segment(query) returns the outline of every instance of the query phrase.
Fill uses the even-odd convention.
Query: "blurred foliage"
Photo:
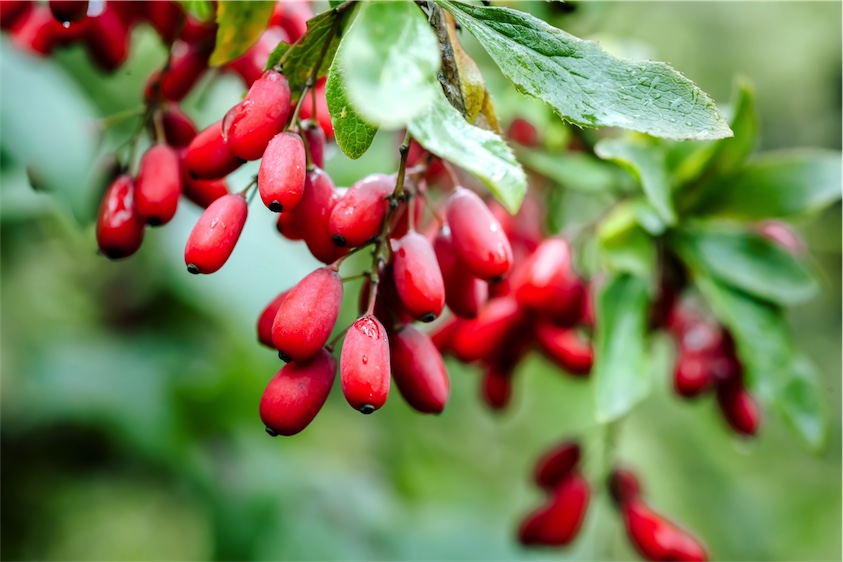
[[[604,430],[595,423],[589,383],[563,377],[538,355],[519,366],[515,405],[500,417],[490,414],[477,400],[478,372],[451,362],[452,402],[440,417],[413,414],[396,393],[375,416],[364,417],[349,409],[337,387],[315,422],[297,438],[269,440],[256,411],[261,390],[280,364],[273,353],[255,345],[254,322],[265,303],[316,266],[304,248],[276,236],[271,213],[257,205],[231,260],[217,275],[199,278],[185,274],[181,258],[184,241],[200,210],[185,203],[174,223],[149,233],[141,251],[127,262],[111,263],[96,255],[91,219],[101,187],[90,174],[96,155],[113,151],[131,132],[131,118],[101,134],[97,153],[95,116],[106,116],[139,106],[145,77],[164,61],[165,52],[149,29],[138,28],[130,62],[114,76],[99,76],[76,47],[59,52],[50,61],[35,60],[0,42],[0,197],[0,373],[2,377],[2,555],[4,559],[584,559],[635,559],[616,515],[598,492],[589,511],[582,536],[567,550],[526,552],[514,541],[516,521],[539,497],[528,481],[534,459],[552,443],[568,435],[581,435],[592,451],[604,447]],[[801,229],[823,273],[822,295],[788,314],[799,345],[819,366],[833,422],[828,449],[812,456],[772,413],[764,418],[760,437],[746,443],[730,435],[709,397],[689,404],[671,394],[667,365],[652,367],[655,390],[624,423],[617,438],[618,458],[640,469],[652,505],[702,536],[716,560],[823,560],[840,558],[841,498],[841,210],[838,204]],[[841,6],[835,3],[516,3],[576,35],[669,62],[721,103],[728,99],[735,74],[747,75],[756,86],[764,149],[807,146],[841,149]],[[521,97],[464,32],[467,51],[477,60],[504,124],[517,114],[545,123],[549,114],[541,103]],[[366,155],[352,162],[334,150],[326,167],[340,186],[370,171],[393,171],[397,163],[396,139],[381,132]],[[214,121],[242,94],[242,86],[230,76],[218,76],[201,85],[184,106],[201,127]],[[566,199],[566,213],[584,213],[596,204],[586,188]],[[57,197],[32,191],[23,164],[36,161],[42,188]],[[237,171],[232,185],[246,185],[254,166]],[[354,314],[349,301],[338,325],[345,326]],[[566,134],[548,121],[547,136]]]

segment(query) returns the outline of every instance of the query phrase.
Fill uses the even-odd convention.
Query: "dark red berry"
[[[717,359],[710,354],[686,351],[680,351],[676,361],[674,372],[674,390],[681,396],[688,398],[693,398],[708,390],[714,381],[711,368],[712,362]]]
[[[563,546],[572,542],[578,533],[584,518],[590,496],[588,484],[582,476],[575,472],[566,477],[555,489],[548,504],[540,508],[528,516],[523,523],[519,531],[519,539],[522,544],[527,545],[539,544],[550,546]]]
[[[571,474],[579,462],[580,458],[580,448],[578,443],[570,441],[566,441],[554,447],[545,453],[537,462],[534,471],[534,480],[541,487],[550,489],[556,486]]]
[[[0,28],[5,30],[10,29],[19,21],[28,15],[34,6],[32,0],[5,0],[0,3]]]
[[[260,401],[260,416],[270,434],[289,436],[299,433],[310,424],[324,404],[330,392],[336,374],[336,360],[327,350],[323,349],[311,358],[303,361],[289,363],[280,369],[267,386]]]
[[[194,227],[187,241],[185,249],[185,263],[189,272],[196,274],[200,273],[207,274],[212,273],[220,269],[230,257],[242,231],[247,217],[248,207],[243,194],[231,194],[222,197],[213,202],[203,213]]]
[[[297,133],[282,132],[273,137],[267,146],[260,164],[258,176],[258,187],[261,200],[273,212],[291,211],[300,201],[304,191],[306,171],[306,161],[304,145],[302,139]]]
[[[433,246],[444,282],[446,303],[453,313],[462,318],[475,318],[481,308],[488,299],[488,284],[482,280],[469,273],[458,257],[453,247],[449,228],[446,227],[439,232],[434,240]]]
[[[167,145],[160,144],[152,146],[144,155],[140,164],[136,186],[136,210],[141,219],[152,226],[165,224],[171,220],[176,213],[178,202],[182,189],[180,161],[175,149]]]
[[[222,135],[220,122],[216,122],[197,134],[188,146],[184,155],[184,164],[188,173],[195,178],[206,179],[217,179],[222,178],[238,168],[243,162],[235,157],[230,150]]]
[[[258,319],[257,327],[258,341],[267,347],[274,348],[272,336],[272,328],[279,309],[283,301],[290,291],[286,290],[277,295],[264,309]]]
[[[302,240],[303,237],[297,226],[295,216],[292,212],[280,212],[276,222],[276,228],[280,234],[289,240],[294,241]]]
[[[185,98],[195,86],[207,69],[210,52],[206,49],[195,46],[189,46],[183,43],[176,43],[173,48],[173,57],[169,68],[162,73],[157,71],[150,76],[145,91],[145,101],[152,101],[160,96],[167,100],[178,102]]]
[[[580,337],[576,330],[572,329],[561,328],[546,322],[540,322],[535,327],[535,336],[537,342],[546,355],[557,363],[565,370],[571,374],[578,375],[588,374],[591,370],[593,362],[593,352],[591,344]]]
[[[98,16],[86,18],[77,25],[85,24],[84,33],[88,54],[99,67],[108,72],[113,72],[123,64],[128,57],[130,30],[128,24],[122,19],[118,10],[113,4],[120,3],[107,3],[106,7]]]
[[[87,15],[89,1],[85,0],[50,0],[48,4],[51,12],[55,19],[61,23],[79,21]]]
[[[506,408],[510,402],[512,393],[512,372],[502,370],[496,365],[492,364],[488,365],[481,382],[481,397],[488,407],[497,411]]]
[[[180,7],[176,2],[168,0],[159,0],[152,2],[142,2],[144,14],[149,23],[156,31],[164,42],[168,43],[174,40],[180,24],[180,20],[182,16],[182,11]]]
[[[395,187],[395,179],[383,174],[372,174],[353,184],[332,210],[329,222],[329,229],[332,239],[337,246],[344,247],[356,247],[364,244],[380,233],[389,205],[387,198],[393,191]]]
[[[707,560],[707,554],[703,546],[688,533],[680,529],[669,521],[655,513],[640,500],[631,500],[624,505],[623,510],[624,520],[629,538],[637,550],[645,559],[653,561],[668,561],[701,562]]]
[[[566,240],[558,238],[544,240],[519,268],[513,276],[514,294],[521,306],[545,318],[558,321],[567,317],[570,325],[577,321],[580,313],[582,293],[581,282],[572,269],[570,246]]]
[[[414,230],[392,244],[393,250],[393,277],[398,294],[406,310],[416,319],[426,322],[432,321],[441,314],[445,303],[445,286],[433,248],[429,240]]]
[[[719,382],[716,390],[717,402],[724,417],[731,428],[736,432],[745,436],[752,436],[757,433],[760,421],[760,414],[756,402],[746,389],[740,377],[734,377],[730,380]]]
[[[187,147],[197,134],[197,130],[191,119],[174,104],[163,111],[161,117],[166,143],[171,146],[177,148]]]
[[[262,156],[270,140],[283,130],[289,116],[290,90],[288,80],[281,74],[273,70],[268,70],[252,84],[244,99],[227,113],[223,122],[223,134],[232,153],[243,160],[257,160]]]
[[[304,192],[294,212],[296,228],[303,238],[311,254],[318,260],[327,264],[332,263],[348,251],[337,246],[332,240],[328,225],[332,211],[337,202],[333,183],[327,173],[318,168],[306,173]]]
[[[206,180],[194,178],[185,172],[183,166],[182,181],[182,190],[184,195],[191,201],[200,207],[207,208],[211,203],[224,196],[229,194],[228,187],[224,179],[218,179]]]
[[[118,259],[132,255],[140,248],[144,233],[144,222],[137,214],[135,208],[135,185],[131,176],[125,174],[118,177],[111,185],[103,198],[98,216],[96,232],[99,249],[107,257],[111,259]]]
[[[340,361],[340,374],[344,397],[353,408],[365,414],[369,414],[383,406],[388,396],[390,384],[390,353],[386,330],[374,316],[365,315],[354,322],[346,334],[342,349]]]
[[[290,292],[280,305],[272,325],[272,343],[283,359],[296,361],[306,359],[317,353],[327,342],[339,314],[343,291],[342,280],[337,272],[324,266],[312,272],[302,279]]]
[[[613,500],[617,506],[622,507],[632,501],[639,499],[641,491],[640,484],[637,477],[632,471],[624,469],[614,469],[609,478],[609,490]]]
[[[512,249],[504,231],[499,223],[479,196],[464,188],[458,187],[448,201],[447,212],[447,221],[450,227],[454,246],[460,258],[470,272],[481,279],[493,279],[501,277],[509,271],[512,261]]]
[[[450,387],[448,375],[440,353],[428,335],[407,324],[389,336],[390,358],[393,378],[401,394],[410,406],[421,413],[440,413],[444,408],[449,396]]]
[[[516,301],[508,296],[490,301],[482,308],[476,319],[466,321],[455,334],[451,346],[454,353],[461,361],[468,362],[491,357],[502,347],[508,345],[508,339],[519,326],[523,317]]]
[[[308,148],[313,165],[319,168],[324,168],[324,155],[326,140],[325,134],[321,127],[313,119],[307,119],[302,124],[302,133],[307,142]]]

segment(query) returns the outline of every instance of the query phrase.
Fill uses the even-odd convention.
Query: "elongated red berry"
[[[154,226],[165,224],[171,220],[176,213],[178,202],[182,189],[180,161],[175,149],[167,145],[161,144],[153,146],[146,152],[141,160],[136,185],[136,209],[138,214],[146,223]]]
[[[213,202],[200,217],[193,229],[187,241],[185,249],[185,262],[190,273],[197,274],[208,274],[219,270],[229,258],[238,240],[243,228],[247,217],[248,207],[243,194],[231,194],[222,197]]]
[[[451,239],[450,230],[447,226],[439,232],[434,240],[433,246],[443,279],[445,287],[446,303],[453,313],[462,318],[475,318],[481,308],[488,299],[488,284],[484,281],[471,274],[458,258]]]
[[[516,118],[511,123],[506,134],[510,139],[519,144],[530,147],[535,147],[539,145],[538,132],[535,126],[528,121],[522,118]]]
[[[449,397],[450,387],[448,375],[442,358],[429,336],[410,325],[402,327],[389,337],[391,366],[393,378],[401,394],[410,406],[421,413],[441,413]]]
[[[231,70],[240,75],[247,87],[251,87],[262,76],[270,54],[280,42],[291,43],[288,35],[281,27],[271,26],[264,31],[256,43],[245,53],[240,57],[226,64],[226,68]]]
[[[144,222],[136,213],[134,200],[135,186],[133,179],[127,173],[118,177],[110,186],[103,198],[98,216],[96,232],[99,249],[107,257],[111,259],[118,259],[132,255],[140,248],[144,233]]]
[[[230,194],[225,179],[213,179],[207,180],[194,178],[185,172],[184,166],[182,166],[182,191],[185,197],[200,207],[207,208],[211,203],[224,196]]]
[[[252,84],[244,99],[228,112],[223,122],[223,133],[233,154],[244,160],[257,160],[262,156],[270,140],[284,128],[290,111],[290,90],[288,80],[281,74],[273,70],[268,70]]]
[[[497,365],[491,364],[486,367],[481,383],[481,397],[485,404],[493,410],[497,411],[505,409],[509,404],[511,400],[512,390],[512,372],[503,370]]]
[[[279,309],[283,301],[289,293],[289,290],[285,290],[276,296],[264,309],[258,319],[257,327],[258,341],[267,347],[274,348],[272,333],[272,328]]]
[[[324,168],[324,155],[326,140],[325,133],[317,122],[311,119],[302,122],[302,133],[307,142],[312,163],[317,167]]]
[[[327,173],[318,168],[306,173],[304,192],[294,212],[296,228],[301,235],[312,255],[318,260],[329,265],[348,251],[337,246],[332,241],[328,225],[332,211],[337,203],[333,183]]]
[[[302,235],[297,226],[295,216],[292,212],[280,212],[276,222],[276,228],[280,234],[289,240],[294,241],[302,240]]]
[[[540,322],[535,327],[535,337],[539,345],[546,355],[557,363],[570,374],[583,375],[590,373],[593,362],[593,352],[591,344],[583,339],[574,329],[560,328],[547,322]]]
[[[300,201],[304,191],[306,171],[306,161],[304,145],[302,139],[297,133],[282,132],[273,137],[266,147],[260,166],[258,176],[258,187],[261,200],[273,212],[291,211]]]
[[[393,191],[395,187],[395,180],[384,174],[372,174],[353,184],[332,210],[329,223],[330,234],[335,244],[341,247],[356,247],[364,244],[379,234],[389,206],[387,198]]]
[[[31,0],[7,0],[0,3],[0,28],[7,30],[15,26],[17,22],[24,18],[32,12],[34,2]]]
[[[740,376],[728,380],[719,382],[716,391],[717,401],[721,411],[727,422],[734,431],[745,436],[752,436],[757,433],[760,421],[760,415],[758,407],[754,400],[745,387]]]
[[[581,306],[579,300],[572,302],[578,296],[575,291],[571,291],[569,287],[580,283],[572,268],[570,247],[566,239],[552,238],[543,241],[519,268],[513,279],[515,297],[524,308],[540,314],[547,319],[565,314],[571,308],[577,315]]]
[[[49,6],[50,10],[55,19],[60,23],[73,22],[79,21],[87,15],[89,1],[85,0],[49,0]]]
[[[153,2],[143,2],[142,7],[147,20],[159,35],[164,42],[168,44],[174,40],[177,32],[180,25],[179,21],[182,15],[182,11],[179,5],[175,1],[167,0],[162,0]]]
[[[537,462],[534,471],[534,479],[537,484],[544,488],[553,488],[559,484],[572,473],[579,462],[581,451],[578,443],[571,441],[566,441],[555,446],[544,454]]]
[[[299,361],[313,356],[325,345],[334,327],[341,306],[343,290],[341,278],[337,272],[324,266],[312,272],[303,278],[290,292],[280,305],[272,325],[272,342],[284,361]]]
[[[492,357],[498,349],[508,344],[508,339],[519,326],[523,316],[516,301],[509,296],[489,301],[481,310],[477,317],[464,323],[455,334],[451,345],[453,353],[461,360],[467,362]]]
[[[629,538],[638,551],[645,559],[653,561],[667,561],[701,562],[707,560],[707,554],[704,547],[693,537],[663,517],[654,512],[640,500],[635,499],[626,503],[623,508],[624,521]]]
[[[447,221],[450,227],[454,246],[460,258],[472,274],[483,279],[493,279],[503,276],[509,271],[512,261],[512,251],[509,241],[499,223],[479,196],[465,188],[459,187],[449,199],[447,209]]]
[[[631,471],[627,469],[614,469],[610,475],[609,480],[609,490],[613,500],[617,506],[622,507],[632,501],[639,499],[641,488],[637,476]]]
[[[390,384],[390,353],[386,330],[374,316],[365,315],[353,323],[346,334],[342,349],[340,361],[340,374],[344,396],[351,406],[362,413],[369,414],[382,407],[388,396]]]
[[[92,60],[102,69],[108,72],[113,72],[125,62],[128,56],[129,41],[130,37],[129,28],[127,24],[120,15],[117,8],[111,4],[107,4],[104,10],[98,16],[85,18],[77,25],[84,25],[84,37],[87,44],[87,51]]]
[[[269,383],[263,394],[260,404],[260,416],[270,435],[280,435],[289,436],[299,433],[310,424],[324,404],[330,392],[336,374],[336,360],[327,350],[323,349],[311,358],[303,361],[289,363],[280,369]]]
[[[188,173],[193,177],[203,179],[216,179],[223,178],[244,163],[233,155],[222,135],[220,122],[216,122],[197,134],[195,138],[190,142],[184,155],[184,164]]]
[[[415,231],[411,231],[399,240],[393,243],[393,275],[397,292],[406,310],[415,318],[424,322],[431,322],[441,314],[445,303],[445,286],[433,248],[429,240]]]
[[[163,74],[157,71],[151,75],[147,82],[144,94],[146,101],[154,100],[160,96],[167,100],[178,102],[185,98],[194,87],[207,69],[210,51],[203,47],[177,42],[172,49],[174,54],[169,68]]]
[[[710,354],[680,350],[674,370],[674,390],[681,396],[688,398],[696,397],[707,390],[713,384],[714,379],[711,367],[713,361],[717,359]]]
[[[197,130],[191,119],[174,104],[162,112],[162,124],[167,144],[173,147],[180,148],[188,146],[197,134]]]
[[[530,514],[523,523],[519,531],[519,541],[525,545],[533,545],[538,544],[550,546],[563,546],[568,544],[576,538],[585,515],[590,495],[588,484],[582,476],[574,472],[562,481],[554,490],[549,503]]]

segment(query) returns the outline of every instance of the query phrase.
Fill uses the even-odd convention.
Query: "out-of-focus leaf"
[[[266,0],[218,0],[216,20],[218,25],[215,48],[209,61],[212,66],[221,66],[243,55],[250,47],[256,43],[262,33],[266,28],[273,12],[275,2]]]
[[[733,219],[753,221],[769,218],[785,218],[818,211],[841,198],[841,156],[839,152],[819,150],[769,152],[751,162],[734,174],[723,177],[710,185],[689,211],[694,214],[709,216],[714,215]]]
[[[617,126],[665,138],[680,139],[716,139],[731,136],[731,131],[712,100],[692,82],[665,64],[651,61],[631,61],[617,58],[602,50],[597,43],[579,39],[526,13],[508,8],[482,7],[446,0],[435,1],[452,13],[459,23],[477,38],[503,72],[521,92],[545,101],[564,119],[584,127]]]
[[[803,302],[815,296],[820,286],[810,268],[788,251],[769,239],[755,233],[716,225],[689,227],[677,233],[675,240],[681,246],[683,255],[707,274],[759,298],[785,305]]]
[[[646,354],[648,347],[646,332],[646,318],[650,299],[647,282],[642,278],[621,274],[610,278],[602,288],[597,299],[597,329],[595,339],[594,387],[596,403],[596,415],[599,422],[606,422],[619,418],[631,410],[633,406],[643,399],[650,391],[651,381]]]
[[[595,153],[601,158],[615,162],[631,172],[638,180],[644,192],[659,215],[668,225],[675,224],[676,216],[673,207],[671,188],[667,172],[664,153],[662,148],[629,138],[615,138],[602,140],[595,147]]]
[[[597,236],[599,242],[600,258],[605,268],[616,273],[624,272],[644,278],[652,278],[655,270],[657,254],[653,240],[648,234],[638,223],[638,214],[634,205],[630,202],[616,206],[601,221],[598,227]]]
[[[524,149],[518,151],[518,160],[527,167],[547,177],[565,187],[585,192],[610,192],[617,189],[629,180],[627,174],[613,166],[584,153],[567,153],[553,154],[541,151]]]
[[[179,0],[179,3],[187,13],[204,22],[210,20],[214,13],[213,3],[208,0]]]
[[[796,354],[788,370],[782,387],[777,395],[777,405],[783,417],[788,423],[812,449],[821,449],[826,443],[828,435],[829,415],[828,408],[822,398],[823,393],[819,381],[819,374],[814,366],[806,357]]]
[[[527,178],[511,149],[500,136],[490,131],[481,129],[466,122],[462,115],[449,103],[439,87],[427,112],[413,119],[408,125],[408,130],[415,140],[433,154],[446,159],[474,174],[489,188],[492,193],[511,214],[515,214],[519,209],[527,188]]]
[[[354,25],[343,40],[343,47],[338,56],[338,64],[343,66],[347,97],[362,117],[373,124],[393,128],[404,127],[407,122],[426,110],[439,87],[437,76],[441,61],[436,37],[420,8],[411,2],[373,2],[363,4]]]

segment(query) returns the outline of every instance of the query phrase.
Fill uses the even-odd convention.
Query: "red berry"
[[[105,71],[112,72],[121,66],[128,57],[130,30],[127,23],[122,19],[117,8],[108,2],[105,9],[98,16],[87,18],[81,23],[87,23],[85,30],[85,36],[88,54],[99,67]]]
[[[534,472],[534,479],[537,484],[544,488],[553,488],[570,475],[579,462],[581,453],[578,443],[570,441],[566,441],[554,447],[545,453],[537,462]]]
[[[290,291],[286,290],[277,295],[264,309],[258,319],[257,328],[258,340],[261,344],[274,349],[272,334],[272,328],[279,309],[283,301]]]
[[[353,322],[344,339],[340,361],[340,374],[344,396],[351,406],[362,413],[369,414],[382,407],[388,396],[390,384],[390,349],[385,328],[374,316],[366,315]]]
[[[612,471],[609,480],[609,490],[615,504],[622,507],[630,502],[638,499],[641,491],[639,482],[637,477],[632,471],[623,469],[616,469]]]
[[[206,50],[213,48],[218,26],[214,21],[205,22],[198,20],[188,14],[178,35],[178,39],[183,42],[192,46],[200,47]]]
[[[227,68],[240,75],[247,87],[251,87],[262,75],[270,54],[280,42],[291,43],[287,34],[281,27],[271,26],[263,32],[257,42],[242,56],[226,64]]]
[[[185,249],[185,262],[190,273],[197,274],[201,273],[206,274],[212,273],[220,269],[231,255],[241,233],[247,217],[248,207],[243,194],[231,194],[222,197],[213,202],[203,213],[194,227],[187,241]]]
[[[494,410],[503,410],[510,403],[512,392],[512,372],[501,370],[496,364],[488,365],[481,382],[481,397],[488,407]]]
[[[232,153],[243,160],[257,160],[262,156],[270,140],[283,130],[289,116],[290,96],[289,82],[283,75],[273,70],[268,70],[252,84],[244,99],[227,113],[223,121],[223,134]]]
[[[324,266],[312,272],[302,279],[290,292],[279,308],[272,325],[272,341],[282,359],[297,361],[306,359],[316,354],[327,342],[338,316],[342,300],[343,288],[341,278],[337,272]]]
[[[186,173],[183,165],[182,170],[182,187],[183,193],[187,198],[200,207],[207,208],[211,203],[224,196],[230,194],[225,179],[218,179],[206,180],[193,178]]]
[[[509,271],[512,260],[512,250],[505,233],[482,199],[474,193],[460,186],[449,199],[447,209],[447,221],[450,227],[454,246],[460,258],[470,272],[481,279],[493,279],[503,276]]]
[[[355,183],[338,202],[331,213],[329,224],[330,235],[337,246],[344,247],[355,247],[363,245],[380,233],[389,205],[387,198],[395,189],[395,180],[384,174],[372,174]]]
[[[179,28],[179,21],[182,16],[182,11],[180,7],[176,2],[168,0],[160,0],[152,2],[142,2],[143,6],[144,14],[152,27],[154,28],[165,43],[169,43],[173,41]]]
[[[524,545],[539,544],[551,546],[563,546],[572,542],[578,533],[585,515],[590,495],[588,485],[582,476],[574,472],[562,481],[555,489],[548,505],[541,508],[529,516],[522,525],[519,535],[520,540]]]
[[[477,317],[464,323],[453,337],[452,344],[452,349],[455,355],[464,362],[468,362],[491,357],[500,349],[510,344],[509,340],[521,323],[523,317],[515,300],[509,297],[490,300],[481,310]]]
[[[711,355],[697,352],[681,351],[676,360],[674,375],[674,390],[681,396],[688,398],[696,397],[707,390],[713,382],[711,365],[714,359]]]
[[[390,336],[391,365],[393,378],[401,394],[410,406],[421,413],[441,413],[448,399],[450,388],[447,372],[441,356],[428,335],[407,324]]]
[[[0,3],[0,28],[5,29],[10,29],[20,20],[29,15],[33,6],[32,0],[5,0]]]
[[[326,140],[325,134],[321,127],[313,119],[307,119],[302,124],[302,133],[306,140],[312,163],[319,168],[324,168],[324,155]]]
[[[302,240],[302,235],[297,226],[295,216],[292,212],[280,212],[277,217],[276,228],[280,234],[289,240],[294,241]]]
[[[323,349],[306,361],[290,363],[281,368],[268,385],[262,396],[260,404],[260,416],[271,436],[280,435],[289,436],[299,433],[310,424],[324,404],[330,392],[336,374],[336,360],[327,350]]]
[[[144,223],[136,213],[134,200],[135,192],[135,185],[131,176],[125,174],[118,177],[111,185],[103,198],[98,217],[96,232],[99,249],[107,257],[111,259],[117,259],[129,256],[135,253],[141,245],[144,233]]]
[[[172,49],[173,57],[169,69],[165,69],[164,75],[157,71],[150,76],[145,91],[145,101],[151,101],[161,95],[164,99],[176,102],[180,101],[186,97],[194,87],[207,69],[210,52],[206,49],[177,42]]]
[[[313,95],[307,95],[302,104],[300,115],[302,119],[315,119],[327,138],[331,139],[334,135],[333,127],[327,105],[326,96],[325,78],[321,78],[317,83],[314,89],[316,97],[316,113],[314,113],[313,106]]]
[[[180,148],[187,147],[197,134],[197,130],[191,119],[177,107],[174,103],[162,112],[162,123],[165,137],[167,144],[173,147]]]
[[[572,324],[579,318],[582,297],[581,282],[572,269],[570,246],[566,240],[557,238],[544,240],[513,275],[514,294],[521,306],[546,318],[555,320],[566,319]]]
[[[152,146],[144,155],[140,164],[136,186],[136,207],[137,213],[146,223],[154,226],[165,224],[171,220],[176,212],[179,198],[182,188],[180,163],[178,155],[175,150],[169,146],[161,144]]]
[[[530,147],[534,147],[539,146],[538,133],[536,127],[526,120],[522,118],[517,118],[512,121],[508,130],[507,135],[510,139],[519,144]]]
[[[412,231],[393,244],[393,276],[398,294],[407,311],[416,319],[426,322],[432,321],[441,314],[445,303],[445,286],[433,248],[428,239],[417,232]]]
[[[537,324],[535,328],[535,336],[537,342],[548,357],[555,361],[564,369],[571,374],[578,375],[588,374],[591,370],[593,362],[593,352],[591,344],[583,340],[574,329],[559,328],[549,323],[543,322]]]
[[[306,171],[306,159],[304,145],[302,139],[298,134],[287,132],[282,132],[273,137],[267,146],[260,164],[258,176],[258,186],[261,199],[266,206],[274,212],[290,211],[300,202],[304,190]]]
[[[49,0],[49,7],[54,18],[61,23],[79,21],[87,15],[89,1],[85,0]]]
[[[332,263],[348,251],[336,246],[332,241],[328,226],[331,214],[337,202],[333,183],[327,173],[320,169],[316,168],[306,173],[304,193],[294,212],[296,228],[301,234],[309,250],[316,259],[327,264]]]
[[[718,383],[716,391],[717,401],[726,421],[735,432],[747,436],[752,436],[757,433],[760,420],[760,415],[758,407],[754,400],[744,386],[740,376],[736,376],[729,380]]]
[[[626,503],[623,508],[624,520],[630,540],[641,555],[647,560],[658,561],[670,560],[675,561],[700,562],[707,560],[707,554],[704,548],[696,539],[667,520],[655,513],[640,500],[633,500]]]
[[[276,3],[273,14],[270,20],[270,25],[277,26],[281,26],[288,34],[291,42],[296,41],[307,32],[307,20],[312,19],[315,15],[308,1],[302,0],[284,0],[286,1]]]
[[[222,135],[220,122],[216,122],[197,134],[187,147],[184,157],[184,164],[188,173],[195,178],[208,179],[218,179],[224,177],[239,167],[243,162],[233,155]]]
[[[488,284],[467,271],[454,250],[449,228],[445,227],[437,234],[433,244],[434,249],[444,282],[446,303],[453,313],[462,318],[475,318],[481,308],[488,299]]]
[[[50,54],[60,38],[61,26],[52,16],[47,8],[37,5],[23,12],[14,19],[14,24],[10,26],[10,32],[13,42],[17,47],[42,56]],[[6,3],[0,1],[0,6]]]

